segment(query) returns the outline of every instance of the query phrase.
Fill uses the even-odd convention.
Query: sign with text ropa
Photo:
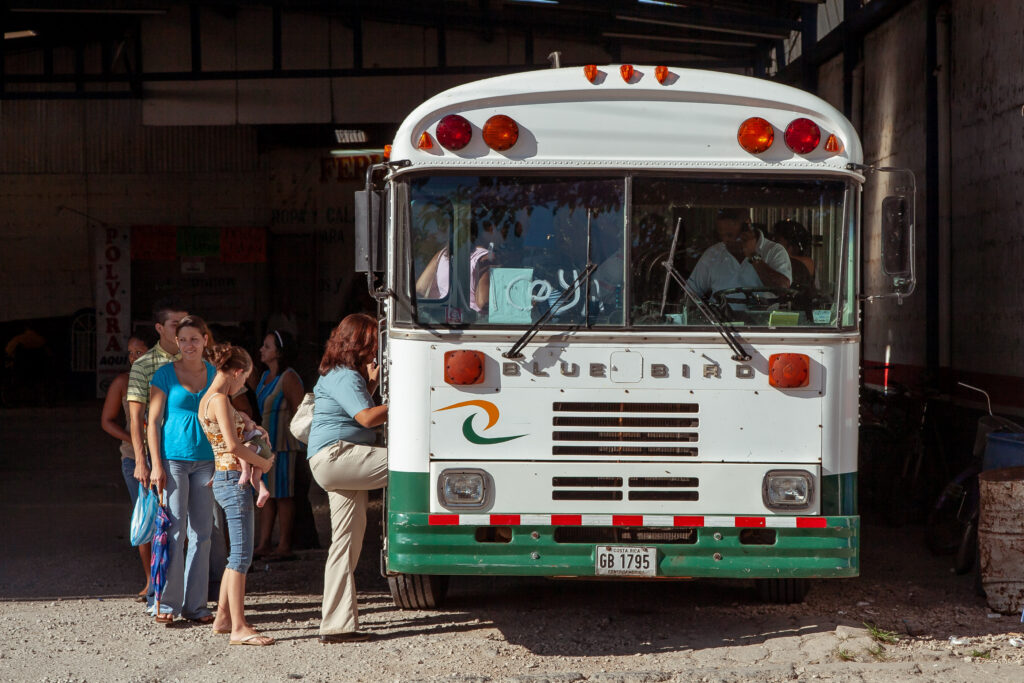
[[[130,233],[128,227],[100,226],[94,229],[96,276],[96,385],[97,397],[103,397],[114,377],[128,368],[127,347],[127,337],[130,327],[130,270],[131,254]]]

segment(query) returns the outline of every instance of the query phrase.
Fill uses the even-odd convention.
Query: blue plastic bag
[[[159,502],[156,494],[152,489],[143,487],[140,482],[137,500],[131,517],[130,534],[130,541],[133,546],[138,546],[150,542],[154,536],[156,524],[156,515]]]

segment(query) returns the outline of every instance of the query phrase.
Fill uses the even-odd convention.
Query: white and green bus
[[[357,269],[366,272],[381,307],[382,398],[391,405],[386,435],[389,458],[383,565],[397,605],[416,609],[438,605],[453,574],[568,577],[725,578],[756,580],[765,599],[787,603],[805,598],[809,579],[858,575],[857,455],[862,187],[870,177],[879,252],[870,280],[886,286],[874,295],[906,296],[913,290],[913,174],[864,167],[860,142],[851,124],[829,104],[808,93],[769,81],[728,74],[653,66],[591,65],[502,76],[456,87],[426,101],[401,124],[387,162],[372,167],[356,200]]]

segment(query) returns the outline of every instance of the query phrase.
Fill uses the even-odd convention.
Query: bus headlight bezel
[[[454,510],[476,510],[485,508],[490,506],[494,493],[494,485],[493,480],[485,470],[474,468],[454,468],[442,470],[439,474],[437,480],[437,498],[440,504],[447,509]],[[462,499],[454,499],[458,493],[458,488],[465,492]]]
[[[762,499],[766,508],[776,511],[802,511],[811,508],[814,503],[814,476],[806,470],[770,470],[764,476],[762,486]],[[785,485],[786,480],[790,480],[789,492],[798,491],[802,487],[802,496],[787,501],[781,487]]]

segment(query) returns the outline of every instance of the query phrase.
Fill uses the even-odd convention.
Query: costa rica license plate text
[[[657,549],[652,547],[630,546],[598,546],[595,551],[595,575],[614,576],[647,576],[652,577],[657,575]]]

